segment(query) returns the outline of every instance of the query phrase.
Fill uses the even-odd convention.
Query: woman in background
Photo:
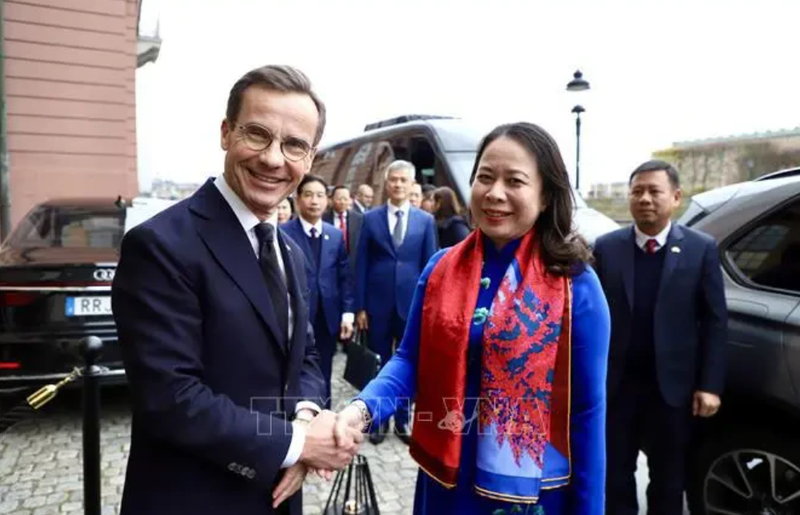
[[[277,224],[280,225],[287,222],[293,218],[295,210],[293,200],[291,197],[288,197],[278,204],[276,209],[277,213]]]
[[[440,248],[445,248],[453,246],[465,239],[470,234],[471,230],[466,220],[462,215],[462,211],[454,191],[450,188],[445,186],[437,188],[433,193],[434,215],[437,223]]]

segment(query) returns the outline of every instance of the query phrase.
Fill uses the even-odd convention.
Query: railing
[[[76,369],[60,382],[44,386],[27,397],[23,402],[4,413],[0,413],[0,435],[12,426],[29,417],[55,398],[63,387],[78,380],[82,381],[82,414],[84,510],[84,515],[101,515],[101,477],[100,464],[101,460],[100,441],[100,382],[105,370],[96,364],[102,352],[102,340],[94,335],[81,340],[80,351],[84,361],[84,367]]]

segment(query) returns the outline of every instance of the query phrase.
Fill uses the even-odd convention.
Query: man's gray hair
[[[415,166],[411,162],[403,160],[396,160],[387,166],[385,173],[384,179],[387,179],[390,173],[396,171],[400,171],[405,173],[409,180],[413,182],[415,181],[416,171]]]

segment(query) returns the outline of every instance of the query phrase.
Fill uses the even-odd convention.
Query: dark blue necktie
[[[269,293],[282,337],[288,340],[288,293],[284,277],[279,265],[274,243],[275,235],[275,229],[271,224],[261,223],[255,226],[255,231],[259,245],[259,262]]]
[[[311,235],[309,239],[310,246],[313,260],[318,271],[320,265],[321,239],[317,233],[316,228],[312,227],[310,230]]]

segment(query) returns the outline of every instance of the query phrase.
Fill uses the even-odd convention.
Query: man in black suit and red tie
[[[351,266],[354,271],[356,252],[363,222],[364,215],[353,207],[350,191],[345,186],[336,186],[333,191],[332,198],[332,209],[328,210],[323,216],[323,220],[343,232],[345,239],[345,244]]]
[[[607,384],[607,515],[635,515],[639,514],[634,473],[640,449],[647,454],[650,477],[647,496],[648,515],[678,515],[682,513],[688,449],[694,417],[712,417],[719,411],[724,380],[724,347],[726,343],[727,313],[717,245],[711,237],[671,222],[671,216],[681,199],[678,174],[674,167],[664,161],[648,161],[633,171],[629,183],[629,204],[635,224],[603,236],[597,240],[595,248],[596,269],[609,303],[612,327]]]

